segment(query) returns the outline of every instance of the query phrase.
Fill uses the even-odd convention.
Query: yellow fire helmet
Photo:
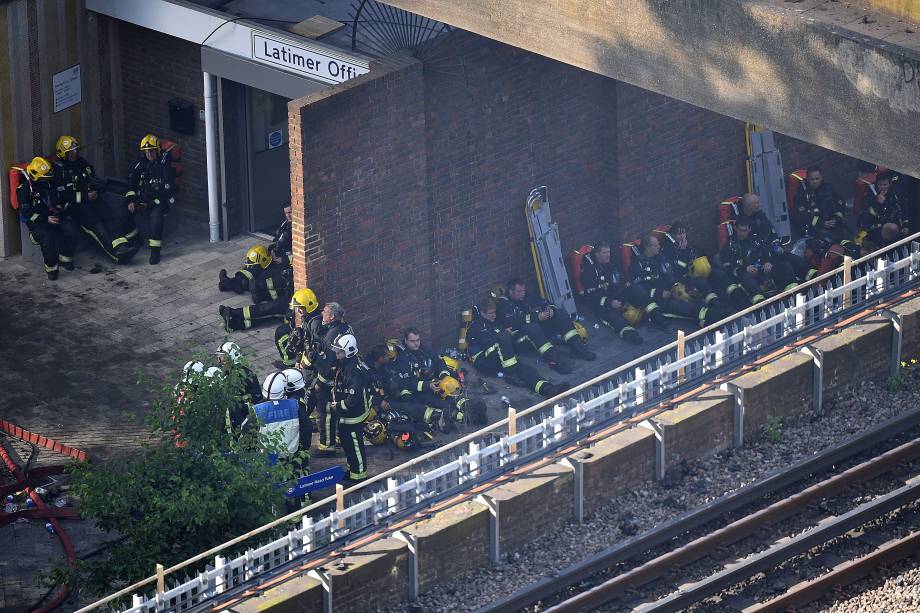
[[[248,250],[245,257],[245,261],[250,264],[257,264],[263,269],[268,267],[272,260],[265,246],[261,245],[255,245]]]
[[[364,425],[364,434],[365,438],[370,444],[375,446],[382,445],[387,443],[387,432],[386,428],[382,422],[376,419],[372,420],[366,421]]]
[[[31,161],[26,168],[26,171],[28,175],[33,181],[41,179],[47,179],[52,177],[52,165],[48,160],[42,157],[38,156]]]
[[[689,303],[691,302],[691,298],[687,291],[686,286],[682,283],[675,283],[671,290],[672,298]]]
[[[628,305],[621,311],[624,318],[631,326],[635,326],[639,324],[643,317],[643,312],[639,309],[631,305]]]
[[[581,324],[581,323],[577,321],[573,321],[573,326],[581,338],[583,342],[586,342],[588,338],[588,332],[585,326]]]
[[[159,151],[160,147],[160,142],[158,137],[152,134],[147,134],[141,139],[140,144],[140,150],[143,151],[150,150],[154,150]]]
[[[460,366],[459,360],[453,358],[447,355],[442,355],[441,358],[445,364],[451,371],[455,372],[459,372]]]
[[[74,151],[78,149],[80,145],[75,137],[68,135],[61,135],[56,142],[56,153],[59,158],[64,159],[69,151]]]
[[[303,288],[294,292],[290,304],[290,308],[304,308],[308,313],[312,313],[318,308],[319,304],[318,300],[314,292],[308,288]]]
[[[445,376],[439,381],[438,386],[440,394],[443,398],[458,396],[461,391],[461,384],[456,378],[449,376]]]
[[[853,241],[856,245],[861,246],[866,239],[868,235],[868,231],[864,230],[860,230],[854,238]]]
[[[707,256],[700,256],[692,261],[690,264],[690,276],[698,278],[707,278],[710,276],[712,268],[709,260]]]
[[[398,356],[398,352],[404,348],[401,342],[398,338],[387,338],[385,343],[387,350],[387,354],[391,361],[395,361]]]

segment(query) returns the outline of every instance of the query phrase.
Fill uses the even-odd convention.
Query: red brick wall
[[[200,58],[200,47],[196,44],[124,22],[114,22],[118,24],[122,74],[123,132],[126,168],[130,169],[139,156],[138,146],[142,137],[149,132],[178,143],[182,148],[183,175],[177,205],[184,217],[204,220],[208,218],[205,136],[204,123],[198,120],[198,114],[203,105],[203,81]],[[181,135],[169,129],[169,112],[168,101],[172,98],[183,98],[195,104],[196,135]]]
[[[292,193],[306,208],[296,212],[298,287],[308,283],[325,300],[337,300],[344,305],[367,346],[413,322],[440,343],[454,343],[459,311],[513,274],[534,279],[523,206],[530,189],[546,184],[565,250],[606,237],[618,241],[675,220],[687,222],[700,245],[713,249],[718,201],[746,190],[744,127],[739,121],[463,32],[454,32],[438,52],[422,56],[422,65],[409,61],[291,104]],[[777,140],[790,168],[804,159],[824,164],[834,182],[856,164],[853,160],[780,135]]]

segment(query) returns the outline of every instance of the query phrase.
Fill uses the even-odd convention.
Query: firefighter
[[[305,329],[304,349],[301,355],[300,365],[313,380],[311,391],[318,414],[319,440],[317,447],[319,454],[329,456],[334,455],[337,436],[337,421],[336,407],[332,401],[331,395],[336,363],[332,342],[340,336],[353,335],[352,329],[344,320],[345,309],[338,303],[330,302],[323,306],[320,318],[310,318]]]
[[[272,261],[282,266],[291,266],[292,260],[291,207],[287,205],[284,209],[286,218],[276,232],[273,242],[267,247],[255,245],[248,250],[244,256],[241,268],[231,278],[225,269],[220,269],[218,287],[219,291],[233,291],[239,294],[249,292],[249,285],[255,273],[254,267],[259,257],[255,255],[255,250],[264,250]]]
[[[152,134],[146,134],[140,142],[141,157],[131,170],[128,180],[128,190],[125,195],[128,210],[133,216],[146,211],[148,218],[148,245],[150,250],[149,263],[154,265],[160,262],[164,221],[171,205],[175,203],[176,183],[175,169],[172,164],[172,155],[167,151],[161,151],[159,138]]]
[[[637,345],[642,343],[642,338],[626,318],[627,312],[635,321],[641,316],[634,305],[628,313],[629,303],[627,295],[631,293],[624,285],[625,281],[621,272],[612,260],[610,242],[600,242],[594,246],[590,254],[584,256],[580,279],[584,289],[583,296],[594,314],[605,324],[617,332],[622,339]]]
[[[901,204],[900,197],[893,188],[890,173],[880,173],[873,184],[865,195],[859,220],[859,228],[866,231],[873,242],[883,246],[889,244],[890,232],[887,231],[888,237],[882,236],[882,228],[887,224],[893,224],[897,226],[897,232],[901,237],[909,235],[909,221]]]
[[[722,319],[726,315],[717,303],[707,303],[689,298],[684,287],[677,285],[677,280],[670,262],[661,252],[660,241],[653,235],[648,235],[640,240],[639,253],[633,258],[630,268],[630,273],[635,291],[635,298],[645,310],[654,326],[660,329],[667,327],[666,315],[697,321],[701,327]]]
[[[293,293],[288,314],[284,322],[275,329],[275,344],[281,358],[280,362],[276,362],[281,368],[294,366],[304,348],[305,333],[309,320],[314,318],[321,319],[321,314],[318,309],[319,303],[315,294],[310,288],[303,288]],[[299,319],[300,325],[296,324]]]
[[[54,180],[52,164],[45,158],[35,157],[27,166],[24,172],[24,179],[17,188],[17,197],[20,204],[20,213],[25,220],[32,241],[40,246],[43,258],[44,269],[49,280],[57,280],[59,265],[68,270],[74,270],[73,258],[78,236],[77,224],[65,208]]]
[[[743,216],[749,218],[750,228],[750,234],[756,237],[771,250],[771,257],[772,264],[785,263],[791,267],[797,280],[801,282],[811,279],[817,272],[803,258],[785,250],[772,224],[761,209],[759,198],[756,194],[747,193],[742,196],[741,205]]]
[[[749,218],[742,216],[735,221],[734,231],[720,253],[720,261],[725,271],[739,281],[750,297],[752,304],[756,304],[765,299],[765,288],[783,291],[791,289],[797,285],[794,272],[787,262],[774,260],[772,251],[760,236],[754,235],[752,231],[753,221]]]
[[[312,413],[313,407],[307,392],[306,380],[301,372],[295,368],[287,368],[280,371],[285,378],[285,389],[286,397],[296,400],[298,404],[299,442],[299,449],[308,453],[312,443],[313,424],[312,419]]]
[[[426,407],[425,422],[436,423],[441,430],[446,433],[452,430],[455,423],[462,423],[469,413],[470,419],[479,423],[486,411],[484,403],[461,397],[459,381],[454,377],[455,373],[450,369],[444,360],[422,345],[420,334],[418,328],[410,327],[403,332],[403,346],[396,349],[396,357],[392,366],[401,399],[414,401]]]
[[[239,368],[243,375],[245,391],[251,402],[257,402],[261,395],[261,387],[257,377],[248,365],[244,362],[241,349],[235,342],[230,341],[226,341],[220,345],[215,353],[218,363],[225,372],[229,372],[232,368]]]
[[[257,244],[247,252],[247,260],[254,261],[252,269],[248,271],[251,277],[247,277],[253,304],[239,308],[220,305],[219,312],[227,331],[250,329],[258,321],[273,318],[282,317],[287,313],[292,295],[293,278],[291,268],[273,261],[265,247]]]
[[[528,298],[525,282],[520,278],[511,278],[506,285],[505,294],[498,299],[498,320],[502,326],[510,330],[517,346],[528,345],[537,351],[542,359],[553,369],[563,374],[571,373],[571,368],[562,357],[558,348],[548,339],[558,335],[569,348],[571,356],[584,360],[595,360],[595,354],[586,348],[571,319],[566,312],[545,300]]]
[[[663,252],[671,261],[677,280],[696,291],[707,304],[719,299],[739,309],[743,309],[751,306],[750,300],[742,286],[722,269],[712,267],[708,257],[701,249],[689,244],[687,237],[687,228],[683,223],[675,222],[670,227],[663,245]]]
[[[338,430],[347,462],[347,475],[346,480],[352,483],[359,483],[367,478],[367,471],[364,444],[364,424],[370,413],[373,391],[369,384],[368,368],[357,355],[358,351],[357,341],[352,333],[338,334],[329,346],[334,355],[335,364],[331,392],[332,403],[338,416]]]
[[[240,269],[236,271],[233,277],[228,277],[225,269],[220,269],[218,289],[222,292],[232,291],[238,294],[244,294],[251,291],[252,285],[261,270],[267,267],[273,260],[267,248],[261,245],[253,245],[245,253]]]
[[[81,228],[103,251],[111,259],[117,263],[127,263],[135,255],[140,245],[139,234],[136,228],[126,231],[126,224],[111,211],[104,199],[100,196],[105,184],[95,173],[93,166],[77,153],[81,145],[72,135],[62,135],[56,141],[56,154],[58,159],[55,163],[58,189],[66,210],[70,211]]]
[[[510,333],[497,319],[497,305],[494,299],[489,298],[480,302],[474,310],[474,315],[467,332],[468,349],[471,361],[476,369],[484,374],[492,376],[502,373],[509,382],[530,389],[544,397],[553,397],[565,391],[570,385],[566,382],[555,384],[541,377],[534,368],[519,361],[515,351],[515,343]]]
[[[795,196],[794,205],[798,219],[802,220],[804,235],[808,237],[817,237],[831,244],[853,238],[853,232],[845,222],[846,210],[845,203],[830,183],[823,180],[822,171],[818,165],[807,167],[805,179]]]

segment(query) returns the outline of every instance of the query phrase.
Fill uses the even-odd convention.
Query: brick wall
[[[298,285],[310,284],[323,298],[341,301],[370,344],[412,322],[434,335],[437,344],[453,342],[460,311],[510,275],[534,278],[523,205],[530,189],[546,184],[565,251],[603,237],[616,241],[641,235],[657,224],[684,221],[700,245],[714,250],[718,201],[746,191],[744,123],[458,30],[449,36],[435,53],[421,54],[421,63],[376,73],[291,104],[292,194],[307,204],[295,225],[300,235],[294,250],[306,256],[297,266]],[[789,168],[813,161],[824,165],[829,179],[843,186],[856,161],[780,135],[777,140]]]
[[[122,74],[123,126],[122,137],[126,142],[124,147],[126,168],[130,169],[139,156],[138,146],[142,137],[149,132],[178,143],[182,148],[183,177],[181,181],[181,192],[177,199],[177,207],[185,218],[204,220],[208,217],[205,137],[204,124],[198,120],[198,114],[203,105],[203,82],[200,58],[200,47],[196,44],[124,22],[116,22],[119,29],[119,46]],[[170,130],[168,101],[173,98],[183,98],[195,104],[196,134],[192,136],[182,135]]]

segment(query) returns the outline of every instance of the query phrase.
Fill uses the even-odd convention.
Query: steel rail
[[[545,578],[530,584],[508,596],[479,609],[476,613],[496,613],[522,609],[561,592],[611,566],[631,559],[648,550],[668,542],[680,535],[717,520],[728,513],[744,507],[863,452],[920,424],[920,407],[890,419],[862,434],[851,437],[842,443],[811,457],[805,458],[785,469],[780,469],[763,478],[622,543],[618,543],[564,569],[554,576]]]
[[[298,510],[165,569],[163,575],[169,575],[274,528],[336,503],[336,496],[330,496]],[[676,349],[677,343],[673,341],[668,344],[616,368],[582,383],[557,396],[545,400],[517,414],[518,419],[547,408],[565,398],[570,398],[619,374],[630,372],[635,367]],[[815,287],[821,287],[841,273],[842,266],[805,283],[686,336],[685,342],[699,338],[744,317],[784,303],[788,299],[799,293]],[[508,425],[507,417],[469,434],[448,445],[429,452],[373,477],[344,491],[348,495],[367,488],[433,458],[449,449],[458,449],[482,436],[489,434]],[[141,588],[156,581],[158,576],[153,575],[137,582],[80,609],[75,613],[85,613],[114,600],[136,592]],[[920,240],[920,233],[916,233],[893,244],[878,252],[853,261],[852,266],[881,259]],[[865,308],[869,305],[885,304],[892,296],[875,298],[842,311],[833,318],[838,320],[850,312],[863,312],[866,316],[879,310],[879,306]],[[907,291],[895,297],[895,301],[886,303],[888,307],[914,296],[917,292]],[[658,399],[653,404],[660,404],[664,410],[682,399]],[[359,531],[363,534],[379,527],[369,526]],[[819,328],[831,322],[825,319],[813,327]],[[645,414],[645,418],[653,417],[659,413],[650,411]],[[347,543],[339,543],[345,552],[349,549]],[[617,432],[614,425],[608,434]],[[630,419],[626,427],[636,424]],[[914,287],[914,283],[902,287]],[[711,372],[705,376],[710,377],[715,373]],[[858,321],[859,316],[849,321]],[[806,333],[803,329],[798,335]],[[739,372],[747,371],[742,367]]]
[[[715,550],[754,534],[768,525],[777,523],[800,512],[808,503],[841,491],[851,484],[864,481],[884,473],[899,462],[920,457],[920,437],[811,486],[800,492],[744,517],[629,571],[616,576],[547,610],[555,612],[580,611],[600,606],[632,589],[648,583],[665,575],[674,569],[698,560]],[[691,604],[681,596],[691,593],[699,594],[716,585],[720,589],[734,583],[723,583],[736,575],[723,571],[706,580],[681,588],[679,594],[673,594],[653,604],[677,603],[681,606]],[[827,523],[836,526],[841,519],[851,517],[852,512]],[[872,505],[874,501],[858,508]],[[759,554],[752,559],[762,559]],[[811,534],[813,530],[802,534]]]
[[[307,561],[296,559],[223,592],[221,596],[228,599],[214,603],[212,599],[185,609],[189,612],[223,610],[308,571],[319,568],[355,550],[384,538],[436,513],[467,501],[588,447],[616,433],[633,427],[670,409],[677,404],[691,399],[718,387],[721,383],[753,370],[868,317],[917,296],[919,290],[909,289],[898,295],[883,297],[859,305],[800,330],[796,336],[784,339],[762,350],[748,354],[749,363],[728,365],[710,372],[676,389],[672,394],[679,394],[667,400],[655,399],[636,407],[630,417],[615,416],[599,425],[595,431],[583,431],[571,436],[539,459],[529,458],[511,460],[505,466],[506,472],[467,482],[384,519],[381,523],[356,531],[351,540],[335,542],[313,553],[318,556]],[[698,381],[714,377],[713,381],[700,385]],[[244,534],[233,541],[240,542],[249,536]],[[95,604],[76,612],[89,611]],[[221,550],[220,545],[211,551]]]
[[[796,584],[790,588],[783,594],[766,602],[756,604],[744,609],[744,613],[763,613],[788,610],[797,607],[801,607],[819,599],[829,591],[843,585],[851,584],[867,576],[880,566],[893,563],[920,552],[920,531],[916,531],[900,539],[893,539],[872,552],[854,560],[849,560],[836,566],[829,572],[814,579]]]
[[[848,531],[880,517],[920,498],[920,479],[864,504],[851,511],[788,540],[778,543],[769,549],[730,566],[715,575],[690,585],[681,586],[680,591],[648,605],[639,606],[635,610],[644,613],[656,611],[676,611],[764,570],[768,569],[844,534]]]

